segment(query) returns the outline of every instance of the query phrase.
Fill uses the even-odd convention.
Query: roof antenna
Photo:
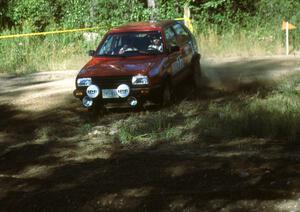
[[[150,22],[155,22],[154,18],[155,12],[155,0],[147,0],[148,8],[151,9],[151,13]]]

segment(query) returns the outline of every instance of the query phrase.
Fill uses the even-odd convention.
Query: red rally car
[[[170,20],[168,21],[155,21],[131,23],[110,30],[104,37],[96,51],[89,51],[89,55],[93,57],[82,69],[78,74],[76,78],[76,88],[74,92],[74,96],[80,99],[83,105],[88,108],[99,108],[111,103],[117,107],[126,105],[130,107],[143,106],[147,101],[163,105],[167,105],[171,100],[172,89],[185,79],[189,77],[193,79],[195,74],[200,75],[200,57],[195,39],[191,32],[180,22]]]

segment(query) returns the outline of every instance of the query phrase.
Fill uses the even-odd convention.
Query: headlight
[[[135,85],[145,85],[149,84],[148,78],[147,76],[139,75],[135,75],[137,76],[133,76],[132,79],[132,84]]]
[[[92,82],[91,78],[78,78],[77,81],[77,86],[82,87],[86,86],[90,86]]]

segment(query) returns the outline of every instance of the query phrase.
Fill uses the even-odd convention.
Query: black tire
[[[199,59],[195,59],[192,64],[192,74],[193,82],[197,90],[201,88],[202,86],[202,73],[201,68],[200,61]]]
[[[140,112],[144,110],[145,109],[144,105],[144,101],[143,100],[139,100],[137,105],[134,107],[133,106],[133,111],[138,112]]]
[[[100,117],[104,115],[106,109],[105,108],[100,102],[94,102],[94,104],[89,108],[88,109],[89,117],[93,119],[99,118]]]
[[[170,81],[169,81],[164,84],[166,85],[164,85],[162,90],[161,99],[160,103],[161,107],[167,107],[171,105],[173,101],[173,92],[172,85]]]

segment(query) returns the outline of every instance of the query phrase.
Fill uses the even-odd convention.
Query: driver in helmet
[[[123,43],[124,43],[123,47],[119,50],[118,54],[123,54],[127,51],[133,51],[137,50],[133,45],[133,38],[128,36],[129,37],[124,37],[123,40],[124,38]]]
[[[150,50],[157,50],[161,52],[163,51],[163,47],[161,39],[159,36],[155,36],[151,37],[151,43],[148,47],[147,49]]]

